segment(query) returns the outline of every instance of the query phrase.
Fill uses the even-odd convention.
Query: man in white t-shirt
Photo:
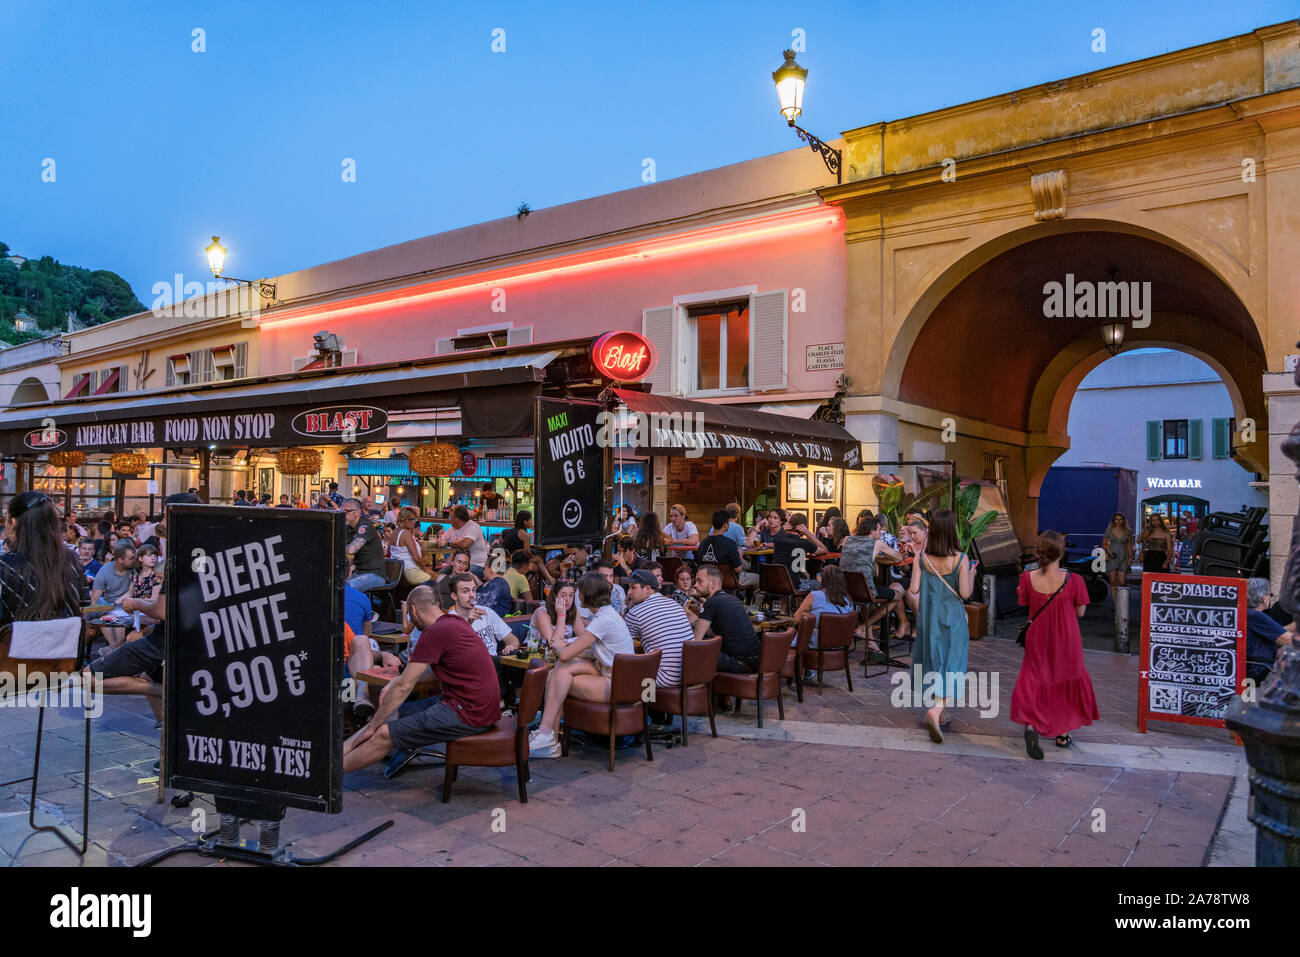
[[[482,529],[477,523],[470,520],[468,510],[463,506],[457,506],[453,509],[450,522],[451,528],[447,533],[447,543],[450,547],[467,549],[470,554],[470,572],[481,579],[483,573],[483,568],[488,558],[488,545]]]
[[[609,701],[613,662],[616,654],[633,654],[634,645],[626,624],[610,605],[611,589],[609,582],[599,575],[587,575],[580,580],[578,590],[583,606],[595,611],[589,622],[575,618],[573,641],[556,648],[558,661],[549,678],[543,713],[539,727],[529,735],[530,757],[559,757],[562,749],[556,733],[566,697],[571,696],[589,701]]]
[[[623,587],[615,582],[614,564],[610,561],[605,559],[600,559],[593,564],[593,573],[601,575],[611,586],[611,605],[615,612],[621,616],[625,614],[627,603],[627,596]],[[589,620],[593,617],[593,613],[582,605],[580,594],[576,599],[576,608],[579,615],[585,620]]]
[[[449,586],[453,602],[452,613],[466,620],[482,641],[495,661],[498,657],[499,643],[504,642],[504,647],[500,648],[501,652],[510,653],[518,649],[519,643],[510,628],[496,612],[491,609],[476,603],[476,580],[469,574],[458,574],[449,577]]]

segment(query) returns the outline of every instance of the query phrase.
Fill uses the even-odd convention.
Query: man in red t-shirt
[[[489,730],[500,718],[499,684],[494,662],[482,641],[467,621],[440,608],[433,589],[426,585],[413,589],[407,598],[410,617],[421,631],[409,664],[381,693],[378,708],[372,720],[344,744],[344,772],[363,768],[386,757],[392,749],[410,751]],[[411,691],[430,665],[442,685],[442,694],[427,699],[406,702]]]

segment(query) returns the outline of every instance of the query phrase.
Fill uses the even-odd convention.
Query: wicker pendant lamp
[[[276,459],[278,469],[282,475],[312,475],[319,474],[322,461],[321,453],[315,449],[307,448],[286,448],[277,453]]]

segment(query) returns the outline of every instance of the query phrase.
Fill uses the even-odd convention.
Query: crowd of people
[[[803,512],[767,509],[746,529],[736,502],[719,508],[697,525],[680,503],[670,507],[667,522],[624,506],[614,516],[601,546],[537,547],[530,512],[520,510],[505,531],[490,536],[462,505],[450,509],[446,523],[421,528],[421,513],[393,499],[383,509],[368,497],[342,497],[333,483],[309,505],[284,495],[279,508],[324,507],[340,511],[349,530],[344,632],[347,666],[352,674],[387,665],[398,673],[375,702],[361,684],[352,711],[359,729],[344,747],[348,771],[384,757],[490,729],[513,706],[523,671],[502,665],[502,657],[544,655],[552,662],[541,718],[528,743],[532,757],[557,757],[565,700],[608,701],[614,656],[640,650],[661,653],[656,685],[667,688],[680,682],[684,642],[720,636],[718,671],[745,674],[758,670],[761,621],[758,561],[784,567],[794,588],[781,612],[792,626],[813,619],[811,647],[816,648],[821,615],[857,613],[867,661],[886,661],[872,628],[893,620],[895,639],[913,639],[911,654],[923,674],[941,678],[922,720],[933,742],[941,744],[966,675],[969,635],[966,602],[974,592],[977,562],[960,548],[956,514],[946,508],[888,519],[863,509],[851,526],[837,508],[828,509],[814,530]],[[159,715],[163,646],[167,507],[200,501],[192,491],[168,496],[160,522],[108,513],[87,529],[40,492],[24,492],[10,500],[0,564],[0,621],[79,616],[86,606],[115,606],[137,622],[99,628],[103,643],[86,668],[104,679],[106,689],[146,695]],[[1046,530],[1036,540],[1037,568],[1022,574],[1017,594],[1028,612],[1024,658],[1011,701],[1011,719],[1024,726],[1026,753],[1041,759],[1040,735],[1070,747],[1072,732],[1098,719],[1096,698],[1084,664],[1079,624],[1089,599],[1081,577],[1063,568],[1063,536]],[[1250,676],[1261,680],[1278,645],[1294,638],[1294,626],[1273,614],[1266,581],[1248,582]],[[1151,522],[1138,537],[1117,514],[1104,538],[1111,581],[1122,583],[1140,544],[1153,571],[1168,569],[1168,534]],[[410,641],[400,655],[383,651],[371,630],[380,615],[368,592],[390,582],[385,561],[401,564],[402,626]],[[430,667],[441,683],[441,694],[418,702],[406,699]],[[874,601],[850,599],[849,577],[860,573]],[[655,725],[671,726],[672,716],[652,713]]]

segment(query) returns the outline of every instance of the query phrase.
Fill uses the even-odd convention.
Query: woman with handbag
[[[1039,569],[1022,573],[1018,593],[1020,604],[1028,606],[1029,619],[1018,640],[1026,648],[1021,668],[1016,680],[1011,701],[1011,721],[1025,725],[1024,737],[1027,754],[1036,761],[1043,758],[1038,734],[1054,736],[1058,747],[1070,746],[1070,731],[1090,724],[1099,717],[1094,690],[1083,660],[1081,635],[1078,623],[1089,601],[1082,577],[1063,570],[1059,564],[1066,548],[1062,534],[1049,530],[1041,533],[1036,547]]]
[[[909,591],[916,598],[918,610],[913,662],[920,662],[925,689],[939,684],[938,701],[926,711],[926,723],[932,742],[943,744],[941,725],[945,724],[944,709],[955,705],[957,683],[966,681],[969,628],[964,602],[973,592],[975,562],[960,551],[955,515],[951,510],[943,509],[934,513],[925,547],[914,563]]]

